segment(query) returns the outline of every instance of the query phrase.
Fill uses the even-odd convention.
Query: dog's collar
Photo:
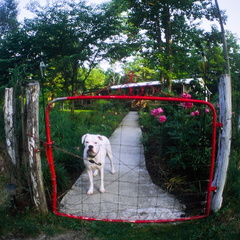
[[[93,164],[95,164],[99,166],[103,165],[102,164],[95,161],[94,160],[95,157],[99,154],[100,150],[100,147],[99,149],[95,156],[93,157],[87,157],[86,160]]]
[[[94,158],[87,158],[86,160],[93,164],[95,164],[99,166],[103,165],[100,163],[96,163],[98,162],[94,161]]]

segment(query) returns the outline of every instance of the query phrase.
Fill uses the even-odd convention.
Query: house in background
[[[114,85],[109,88],[112,90],[118,90],[119,92],[125,89],[126,92],[133,95],[147,95],[149,92],[149,95],[156,89],[160,90],[161,85],[161,81],[150,81],[146,82],[133,82],[120,85]],[[205,102],[206,100],[207,102],[210,97],[211,93],[209,89],[205,85],[203,79],[201,78],[193,79],[195,78],[189,78],[185,79],[180,79],[182,80],[176,79],[172,80],[172,91],[177,97],[177,95],[181,96],[182,93],[191,91],[191,81],[195,80],[196,81],[197,80],[200,85],[204,88],[205,88]]]

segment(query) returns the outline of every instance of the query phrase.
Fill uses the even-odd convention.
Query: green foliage
[[[0,2],[0,33],[1,37],[8,35],[14,31],[17,31],[19,24],[17,20],[18,11],[17,8],[17,1],[15,0],[5,0]]]
[[[85,81],[85,85],[84,83],[85,88],[87,91],[96,89],[100,89],[104,87],[105,81],[106,76],[105,75],[100,69],[93,69],[90,73],[88,77]],[[78,74],[82,77],[84,77],[84,74]],[[83,80],[84,82],[84,79]]]
[[[211,113],[205,113],[205,108],[199,106],[197,109],[195,105],[194,109],[188,110],[181,106],[170,106],[164,105],[164,110],[167,117],[167,121],[163,123],[159,123],[159,121],[148,113],[141,114],[141,123],[144,127],[144,143],[147,147],[146,152],[148,154],[159,155],[159,160],[164,159],[172,170],[176,170],[176,172],[183,173],[188,172],[190,176],[192,172],[201,171],[198,173],[206,175],[206,170],[204,166],[208,165],[210,160],[211,134]],[[199,109],[199,115],[191,116],[190,113]],[[194,177],[199,177],[195,173]]]
[[[168,120],[165,127],[166,135],[166,139],[169,139],[168,144],[164,146],[166,146],[166,157],[171,156],[169,163],[173,168],[181,166],[179,171],[187,169],[194,172],[201,169],[209,163],[210,159],[211,133],[211,117],[205,113],[205,109],[204,106],[198,116],[191,116],[190,114],[193,109],[187,111],[182,108],[175,111],[173,115],[169,117],[169,122]],[[202,173],[206,172],[203,169]]]
[[[127,33],[139,46],[136,51],[144,60],[142,63],[142,68],[147,67],[155,70],[160,75],[158,79],[167,80],[167,87],[170,87],[171,83],[171,79],[178,78],[185,78],[197,74],[203,74],[203,69],[201,69],[201,56],[202,48],[201,43],[207,41],[211,44],[216,45],[216,39],[209,39],[207,34],[205,35],[204,31],[199,28],[197,21],[206,18],[211,21],[215,19],[216,16],[213,3],[209,1],[180,1],[155,1],[150,3],[149,1],[138,1],[126,0],[121,2],[123,4],[118,4],[119,1],[113,1],[116,6],[122,5],[118,8],[125,12],[130,9],[128,16],[127,23],[129,27]],[[195,25],[191,20],[196,20]],[[191,24],[187,23],[190,19]],[[206,56],[210,58],[211,54]]]
[[[10,80],[9,71],[17,66],[20,70],[19,73],[26,82],[29,78],[40,79],[39,62],[44,61],[47,66],[46,71],[46,76],[44,80],[44,84],[45,90],[55,95],[63,92],[65,94],[70,95],[77,91],[82,91],[86,89],[102,86],[105,77],[97,71],[90,75],[92,69],[98,65],[100,59],[109,57],[114,58],[109,49],[113,46],[116,47],[119,45],[117,36],[123,31],[120,27],[121,21],[121,17],[112,10],[110,11],[106,4],[100,5],[96,10],[94,6],[86,4],[86,2],[75,3],[71,1],[59,1],[43,7],[35,1],[31,3],[29,10],[35,13],[35,18],[28,19],[21,24],[17,30],[13,31],[4,38],[0,38],[0,78],[1,84],[7,85]],[[5,5],[15,2],[11,0],[0,6],[0,11],[6,12]],[[0,29],[5,28],[5,24],[0,17]],[[78,69],[86,69],[87,65],[87,70],[81,75]],[[7,10],[8,17],[16,12]],[[4,14],[0,14],[4,19],[6,18]],[[115,38],[113,42],[108,39]],[[6,19],[13,22],[13,19]]]
[[[209,177],[211,155],[212,125],[212,114],[206,110],[205,106],[194,104],[190,110],[183,106],[174,104],[172,105],[166,103],[161,105],[161,109],[165,110],[163,114],[168,118],[164,122],[160,122],[160,118],[152,116],[149,111],[140,113],[140,122],[143,132],[143,141],[147,169],[154,183],[176,195],[186,206],[186,210],[190,215],[195,214],[202,208],[200,202],[205,201],[206,195],[207,184]],[[149,108],[152,110],[160,106],[155,103],[151,106],[149,102]]]
[[[175,1],[153,2],[155,3],[123,0],[100,4],[97,8],[84,2],[76,3],[69,1],[59,1],[43,7],[36,1],[31,3],[29,9],[37,16],[27,20],[23,23],[16,22],[16,2],[12,0],[1,4],[0,8],[2,21],[0,17],[0,28],[12,28],[0,41],[0,87],[11,86],[11,80],[12,69],[18,68],[20,78],[23,84],[30,79],[40,80],[39,62],[43,60],[47,66],[45,79],[40,79],[49,97],[70,95],[102,86],[106,76],[98,69],[93,73],[93,69],[99,66],[99,62],[103,59],[113,63],[117,60],[125,64],[128,56],[136,57],[134,64],[127,64],[123,67],[126,71],[133,70],[144,80],[162,80],[167,85],[171,84],[171,78],[183,78],[195,76],[203,77],[211,92],[215,93],[217,89],[217,77],[224,72],[224,61],[221,43],[221,36],[216,27],[210,32],[205,32],[196,24],[189,24],[188,19],[194,19],[199,20],[204,17],[211,21],[216,17],[214,7],[211,2],[202,0],[197,3],[191,0],[179,3]],[[239,72],[239,46],[236,38],[228,32],[227,38],[232,72]],[[116,77],[113,73],[110,79],[106,81],[115,83],[120,81],[120,76]],[[203,54],[207,61],[203,62]]]

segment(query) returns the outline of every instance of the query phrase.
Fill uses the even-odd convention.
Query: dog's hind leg
[[[107,150],[107,155],[109,159],[111,166],[111,173],[114,174],[115,174],[115,171],[113,163],[113,155],[111,149],[111,147],[110,144]]]

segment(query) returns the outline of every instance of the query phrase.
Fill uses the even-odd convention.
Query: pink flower
[[[195,116],[195,113],[193,112],[192,111],[190,115],[192,116]]]
[[[196,114],[194,115],[199,115],[200,114],[198,110],[197,109],[194,113]]]
[[[155,117],[156,117],[162,113],[164,112],[162,108],[159,108],[151,110],[151,115]]]
[[[160,120],[158,121],[162,123],[165,122],[167,119],[165,115],[160,115],[162,116],[159,116],[158,120]]]
[[[166,119],[167,119],[165,115],[160,115],[164,112],[162,108],[156,108],[158,109],[154,109],[150,111],[151,115],[158,118],[158,121],[162,123],[166,121]]]
[[[188,109],[191,109],[193,107],[193,103],[189,102],[184,102],[180,104],[182,106]],[[191,98],[191,95],[184,92],[181,96],[182,98],[189,99]]]
[[[211,112],[210,111],[207,107],[205,110],[205,113]]]
[[[183,98],[190,99],[191,97],[191,95],[186,93],[185,91],[181,96]]]
[[[191,109],[193,107],[193,103],[189,102],[184,102],[180,104],[182,106],[188,109]]]

